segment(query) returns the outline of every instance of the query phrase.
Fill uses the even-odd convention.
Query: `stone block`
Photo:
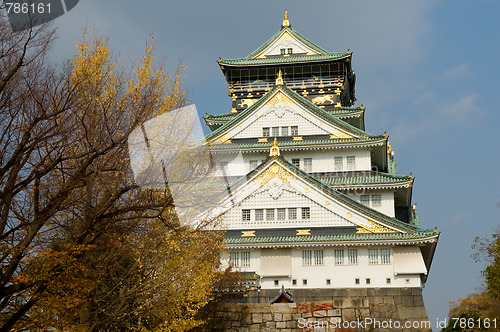
[[[249,332],[259,332],[261,331],[260,326],[259,324],[253,324],[249,326]]]
[[[260,314],[253,313],[252,316],[252,323],[262,323],[263,321],[263,316],[264,315]]]
[[[265,327],[270,328],[274,328],[276,327],[276,323],[273,321],[269,321],[271,322],[266,322]]]
[[[264,322],[268,322],[272,320],[272,315],[269,313],[265,313],[267,314],[263,314],[263,320]]]
[[[282,317],[283,322],[284,321],[287,321],[292,319],[292,314],[288,313],[284,313]]]
[[[277,321],[282,321],[283,315],[284,314],[279,313],[275,313],[274,316],[274,320]]]
[[[286,328],[286,322],[282,321],[283,322],[276,322],[276,328],[280,328],[281,329]]]
[[[297,326],[298,322],[293,320],[291,321],[287,321],[286,324],[287,328],[295,328]]]
[[[296,305],[294,302],[291,307],[288,303],[277,303],[271,305],[271,313],[289,313],[291,310],[292,307],[293,309]]]

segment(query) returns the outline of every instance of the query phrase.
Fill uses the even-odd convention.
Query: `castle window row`
[[[231,252],[230,255],[230,264],[236,267],[250,267],[250,253],[251,252],[248,251],[244,252]]]
[[[262,127],[263,137],[268,137],[273,136],[271,137],[286,136],[297,136],[298,134],[298,126],[283,126],[279,127]]]
[[[345,159],[345,168],[344,165],[344,157],[340,156],[336,156],[338,157],[334,157],[334,166],[336,171],[340,171],[345,169],[354,171],[356,168],[356,157],[354,156],[347,156]]]
[[[375,194],[373,195],[360,195],[360,202],[366,206],[379,207],[382,205],[381,201],[381,195],[379,194]]]
[[[300,209],[300,219],[304,220],[308,220],[311,218],[311,214],[310,207],[301,207],[303,208],[288,208],[266,209],[242,209],[242,221],[258,221],[291,220],[298,220],[298,210]]]

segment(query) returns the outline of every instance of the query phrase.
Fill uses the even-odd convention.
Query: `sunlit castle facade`
[[[281,28],[274,36],[244,59],[219,59],[218,63],[226,79],[232,104],[232,112],[216,115],[207,115],[205,119],[212,132],[206,138],[211,145],[212,152],[222,159],[228,178],[242,178],[231,186],[231,204],[221,204],[223,221],[227,230],[223,260],[256,277],[254,281],[260,290],[279,290],[284,286],[292,295],[295,290],[349,288],[424,287],[439,236],[436,230],[421,229],[412,200],[413,176],[397,174],[394,154],[385,133],[376,135],[365,132],[363,105],[355,106],[355,75],[351,67],[352,53],[348,51],[331,53],[316,45],[294,30],[285,14]]]

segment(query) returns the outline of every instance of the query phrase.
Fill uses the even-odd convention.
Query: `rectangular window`
[[[292,54],[293,52],[293,48],[288,48],[287,51],[288,54]]]
[[[302,219],[310,219],[310,208],[308,207],[303,207],[305,208],[301,208],[301,213]]]
[[[286,51],[286,50],[287,49],[284,48],[280,49],[280,51],[281,55],[285,55]]]
[[[375,194],[377,195],[372,195],[371,200],[372,198],[372,206],[376,207],[380,207],[381,205],[381,195],[379,194]]]
[[[279,280],[274,280],[274,286],[279,286]]]
[[[263,136],[265,137],[269,137],[270,135],[270,128],[268,127],[264,127],[263,130]]]
[[[303,279],[303,285],[307,285],[307,279]]]
[[[323,250],[314,250],[314,264],[317,265],[323,265]]]
[[[340,171],[343,170],[343,157],[335,157],[334,160],[335,169],[336,171]]]
[[[272,136],[275,137],[279,136],[279,134],[280,128],[278,127],[272,127]]]
[[[285,220],[286,218],[286,209],[284,208],[278,208],[277,211],[277,219],[280,220]]]
[[[366,284],[371,284],[371,279],[370,278],[366,278]]]
[[[305,266],[311,266],[312,264],[312,254],[311,250],[303,250],[302,253],[302,265]]]
[[[379,262],[378,249],[369,249],[369,264],[379,264]]]
[[[256,209],[255,212],[255,220],[258,221],[263,221],[264,219],[264,210],[262,209]]]
[[[293,165],[300,168],[300,159],[298,158],[292,158],[292,161],[291,161]]]
[[[267,221],[271,221],[275,220],[275,210],[273,209],[266,209],[266,219]]]
[[[358,264],[358,260],[357,249],[348,249],[348,260],[350,265],[356,265]]]
[[[288,127],[281,127],[281,136],[288,136]]]
[[[348,156],[346,157],[347,165],[347,170],[355,170],[356,167],[355,162],[355,156]]]
[[[360,279],[359,278],[355,278],[355,284],[360,284]]]
[[[241,267],[250,267],[250,252],[242,252],[240,253]]]
[[[391,278],[386,278],[386,283],[389,284],[391,283]]]
[[[381,249],[380,252],[381,260],[381,264],[390,264],[391,262],[391,250],[389,249]]]
[[[230,264],[234,266],[239,266],[239,252],[231,252],[230,255]]]
[[[330,279],[326,279],[326,285],[331,285],[331,280]]]
[[[344,250],[342,249],[338,249],[334,251],[335,265],[343,265],[344,263]]]
[[[295,279],[292,280],[292,285],[297,285],[297,280]]]
[[[360,199],[361,204],[363,204],[369,206],[370,202],[370,195],[362,195],[361,194]]]
[[[258,165],[258,160],[250,160],[250,170],[251,170],[255,169]]]
[[[306,172],[312,172],[312,158],[304,158],[303,162],[304,166],[303,164],[304,169],[302,169]]]
[[[295,208],[289,208],[288,211],[288,219],[291,220],[296,220],[297,218],[297,209]]]
[[[291,136],[294,136],[298,135],[298,126],[291,126]]]
[[[250,211],[249,209],[243,209],[242,212],[242,220],[245,221],[249,221],[251,220],[251,216]]]

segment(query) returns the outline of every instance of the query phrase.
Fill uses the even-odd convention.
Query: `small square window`
[[[301,211],[302,219],[310,219],[310,208],[308,207],[303,207],[305,208],[301,208]]]
[[[331,285],[331,280],[330,279],[326,279],[326,285]]]
[[[381,205],[381,195],[379,194],[375,194],[377,195],[372,195],[371,200],[372,198],[372,206],[376,207],[380,207]]]
[[[274,286],[278,286],[279,284],[279,280],[274,280]]]
[[[258,166],[258,160],[251,160],[249,161],[250,167],[250,171],[254,169]]]
[[[340,171],[343,170],[343,157],[339,156],[341,157],[334,157],[334,161],[335,169],[336,171]]]
[[[303,170],[306,172],[312,172],[312,158],[304,158],[303,163],[304,161]]]
[[[258,221],[263,221],[264,219],[264,210],[262,209],[256,209],[255,212],[255,220]]]
[[[280,51],[281,55],[285,55],[286,54],[286,50],[287,49],[284,48],[280,49]]]
[[[386,278],[386,283],[389,284],[391,283],[391,278]]]
[[[355,165],[355,156],[348,156],[346,157],[347,165],[347,169],[350,170],[355,170],[356,166]]]
[[[242,220],[245,221],[249,221],[251,220],[251,216],[250,211],[249,209],[243,209],[242,212]]]
[[[292,54],[293,50],[293,48],[287,48],[287,52],[288,54]]]
[[[370,284],[371,282],[370,278],[366,278],[366,284]]]
[[[293,165],[300,168],[300,159],[298,158],[292,158],[291,162],[292,162]]]
[[[280,220],[285,220],[286,218],[286,209],[284,208],[278,208],[277,211],[277,219]]]
[[[355,284],[360,284],[360,279],[359,278],[355,278]]]
[[[288,136],[288,127],[281,127],[281,136]]]
[[[269,137],[270,135],[270,128],[268,127],[264,127],[263,130],[263,136],[265,137]]]
[[[303,279],[303,285],[307,285],[307,279]]]
[[[297,218],[297,209],[295,208],[289,208],[288,211],[288,219],[291,220],[296,220]]]
[[[292,280],[292,285],[297,285],[297,280],[295,279]]]
[[[266,209],[266,220],[270,221],[275,220],[275,210],[273,209]]]
[[[294,136],[298,135],[298,126],[291,126],[291,135]]]
[[[279,136],[280,127],[272,127],[272,136],[275,137]]]
[[[361,204],[367,205],[368,206],[370,202],[370,196],[368,195],[360,195],[360,200]]]

